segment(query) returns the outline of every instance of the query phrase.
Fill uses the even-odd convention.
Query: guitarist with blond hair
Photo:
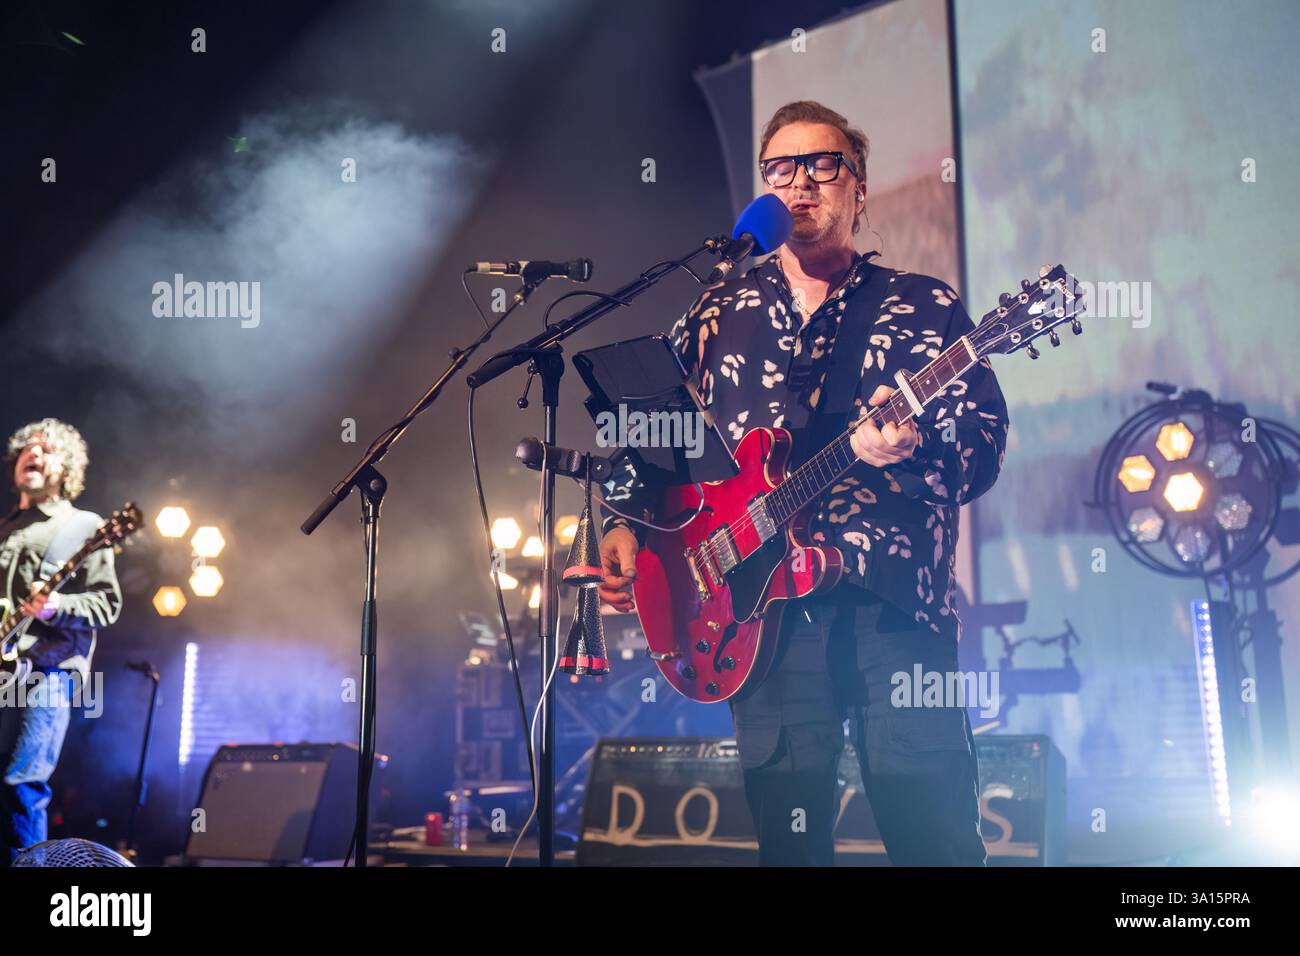
[[[49,418],[23,426],[8,439],[7,457],[18,505],[0,519],[0,590],[8,607],[32,618],[18,645],[43,687],[43,694],[5,694],[0,704],[0,864],[7,867],[19,850],[47,839],[47,808],[51,795],[49,780],[57,763],[69,722],[75,680],[87,681],[98,629],[116,622],[123,604],[111,548],[92,553],[66,588],[48,593],[35,593],[50,570],[81,545],[100,523],[98,516],[74,507],[72,503],[83,491],[88,457],[86,443],[74,426]]]
[[[964,706],[894,707],[897,674],[958,672],[954,581],[959,507],[990,489],[1000,469],[1008,428],[1007,410],[990,365],[981,359],[915,417],[879,428],[869,421],[853,431],[851,467],[820,499],[808,526],[813,543],[836,546],[844,558],[839,584],[785,605],[775,661],[757,687],[730,698],[747,795],[764,865],[830,865],[834,862],[835,787],[847,718],[875,819],[891,861],[899,865],[983,865],[974,745]],[[816,102],[784,105],[768,122],[761,140],[759,169],[767,191],[782,199],[795,220],[792,235],[776,254],[743,274],[710,287],[671,331],[673,344],[725,436],[737,440],[754,428],[789,428],[796,459],[817,451],[848,424],[894,396],[897,371],[914,372],[975,328],[953,290],[939,279],[876,267],[852,245],[865,207],[868,139],[840,115]],[[605,575],[600,597],[619,611],[632,611],[638,549],[646,545],[646,528],[607,511],[601,553]],[[653,492],[629,477],[616,481],[607,501],[625,515],[649,515]],[[843,407],[825,409],[823,399],[843,393]]]

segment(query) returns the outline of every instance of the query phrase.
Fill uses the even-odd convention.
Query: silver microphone
[[[465,271],[476,274],[508,276],[519,276],[529,281],[537,281],[550,277],[564,278],[578,282],[585,282],[590,280],[593,270],[591,259],[580,258],[565,262],[555,262],[544,260],[523,260],[503,262],[477,261]]]

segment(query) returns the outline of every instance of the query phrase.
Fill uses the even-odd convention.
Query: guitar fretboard
[[[88,544],[81,549],[51,575],[43,584],[37,593],[47,595],[54,592],[70,577],[77,571],[88,556],[96,548]],[[0,639],[7,640],[15,629],[22,623],[26,616],[19,609],[15,609],[0,620]],[[21,600],[27,600],[24,595]]]
[[[774,523],[783,524],[808,505],[851,468],[858,459],[851,447],[850,438],[855,424],[810,458],[764,498]],[[958,340],[909,380],[912,391],[921,406],[927,405],[975,363],[965,341]],[[905,394],[899,390],[885,402],[871,411],[868,416],[879,429],[888,424],[900,425],[913,417],[913,409]]]

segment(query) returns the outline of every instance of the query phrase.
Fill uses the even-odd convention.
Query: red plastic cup
[[[425,829],[425,841],[427,846],[438,846],[442,845],[442,814],[439,812],[431,812],[426,814]]]

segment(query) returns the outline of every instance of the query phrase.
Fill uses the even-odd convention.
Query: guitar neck
[[[37,593],[48,595],[58,590],[77,570],[89,554],[83,550],[57,569],[55,573],[44,582]],[[30,617],[16,608],[0,620],[0,640],[8,640],[18,628]],[[25,596],[20,600],[26,600]]]
[[[766,497],[769,514],[777,524],[782,524],[816,500],[820,494],[846,473],[858,459],[851,446],[850,440],[852,433],[861,423],[853,424],[829,444],[808,459]],[[925,407],[972,366],[977,359],[973,348],[964,336],[953,344],[909,380],[909,385],[919,406]],[[900,390],[866,416],[880,429],[889,424],[900,425],[913,417],[916,412],[906,394]]]

